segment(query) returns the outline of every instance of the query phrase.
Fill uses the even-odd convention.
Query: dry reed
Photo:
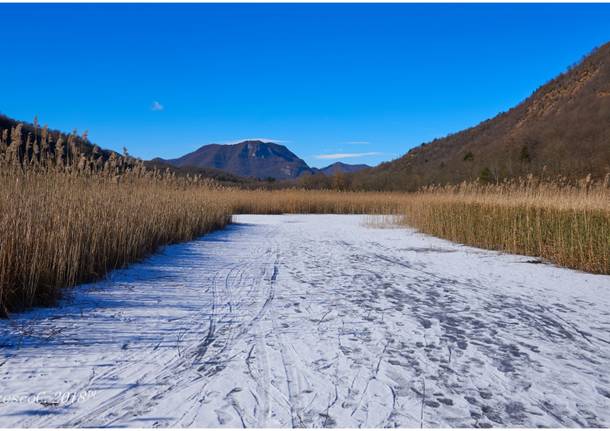
[[[486,186],[475,183],[441,187],[429,187],[413,195],[404,209],[401,223],[409,225],[429,234],[457,242],[484,248],[544,258],[558,265],[594,273],[610,274],[610,190],[607,176],[603,182],[593,183],[589,176],[577,184],[569,184],[563,180],[539,182],[533,177]]]
[[[410,195],[404,193],[360,192],[345,192],[322,190],[287,189],[279,190],[252,190],[228,189],[223,195],[223,199],[230,201],[234,214],[278,214],[287,213],[294,214],[298,213],[305,214],[387,214],[399,212],[407,203],[410,199]]]
[[[214,194],[214,188],[209,186],[183,187],[169,182],[134,179],[117,183],[98,177],[75,177],[54,173],[43,174],[2,176],[0,192],[0,313],[6,315],[9,311],[27,308],[32,306],[52,304],[59,296],[61,288],[103,277],[110,269],[122,267],[153,252],[163,244],[189,240],[230,223],[231,208]]]

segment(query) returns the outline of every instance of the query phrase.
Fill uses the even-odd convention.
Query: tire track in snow
[[[39,310],[18,316],[9,324],[0,323],[0,343],[4,347],[0,377],[3,390],[19,394],[27,380],[27,391],[97,389],[97,396],[85,402],[59,406],[0,404],[0,426],[173,426],[298,427],[541,426],[609,426],[610,347],[606,341],[610,332],[610,278],[528,263],[526,258],[463,247],[402,229],[370,229],[356,216],[237,216],[238,225],[191,243],[173,246],[145,262],[114,273],[109,281],[75,289],[74,299],[55,309]]]

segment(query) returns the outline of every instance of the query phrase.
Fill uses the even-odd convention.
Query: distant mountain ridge
[[[337,173],[353,173],[370,167],[366,165],[353,165],[337,162],[321,169],[309,167],[306,162],[289,150],[286,146],[270,142],[265,142],[258,140],[249,140],[234,144],[212,144],[203,146],[198,149],[179,158],[166,160],[157,158],[152,160],[151,162],[168,164],[178,168],[200,168],[220,170],[238,176],[264,179],[269,178],[284,180],[297,178],[303,175],[322,173],[326,175],[333,175]]]
[[[168,169],[179,175],[192,174],[214,179],[221,183],[237,185],[252,184],[255,179],[267,180],[269,179],[292,180],[304,175],[322,174],[331,176],[337,173],[351,173],[370,167],[366,165],[353,165],[337,162],[323,168],[312,168],[283,145],[257,140],[247,140],[237,144],[227,145],[213,144],[204,146],[179,158],[167,160],[158,157],[144,162],[146,167],[164,171]],[[15,120],[0,113],[0,133],[4,130],[10,143],[10,130],[18,125],[22,126],[22,139],[25,140],[28,136],[35,140],[40,141],[41,125]],[[98,148],[94,150],[95,145],[86,138],[86,133],[79,137],[74,131],[71,138],[81,153],[87,156],[97,150],[104,161],[112,154],[120,158],[120,154],[114,151]],[[48,150],[52,155],[55,150],[54,142],[62,136],[64,141],[68,141],[68,134],[57,130],[49,129],[48,133],[50,145]]]
[[[336,162],[323,168],[318,169],[314,168],[315,172],[320,172],[326,175],[330,176],[334,175],[338,173],[353,173],[358,172],[362,170],[371,168],[371,166],[364,164],[348,164],[341,162]]]

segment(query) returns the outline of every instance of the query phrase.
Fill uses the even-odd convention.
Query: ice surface
[[[560,426],[581,427],[610,426],[610,278],[529,262],[531,258],[469,248],[404,229],[380,229],[367,226],[362,216],[316,215],[238,216],[234,225],[193,242],[166,247],[162,252],[125,270],[114,271],[106,281],[74,288],[58,308],[34,310],[0,322],[0,427],[104,426],[241,427],[381,427]],[[85,399],[67,399],[72,393]]]

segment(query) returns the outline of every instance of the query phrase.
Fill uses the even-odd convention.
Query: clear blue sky
[[[70,5],[0,4],[0,35],[4,56],[0,73],[0,113],[29,122],[35,116],[55,129],[89,131],[90,138],[102,147],[120,150],[124,145],[139,158],[176,157],[208,143],[225,143],[251,138],[263,138],[282,142],[313,166],[323,166],[338,159],[353,163],[374,163],[395,158],[421,143],[473,125],[511,107],[594,48],[610,40],[610,5],[433,5],[244,4],[208,5]]]

